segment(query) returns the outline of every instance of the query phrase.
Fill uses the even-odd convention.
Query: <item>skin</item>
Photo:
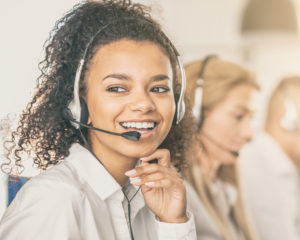
[[[155,127],[151,130],[142,132],[140,140],[136,142],[119,137],[96,131],[89,131],[89,140],[93,151],[105,167],[122,187],[127,181],[129,176],[135,186],[140,186],[147,205],[162,222],[187,222],[185,189],[182,180],[176,170],[171,167],[169,150],[163,149],[156,150],[167,135],[171,127],[175,111],[175,106],[172,82],[173,75],[170,61],[160,47],[153,43],[145,41],[136,42],[136,41],[123,39],[100,47],[91,61],[85,80],[87,88],[87,93],[85,97],[89,111],[89,118],[88,123],[96,127],[119,133],[138,130],[132,127],[124,128],[123,122],[155,122]],[[148,164],[148,160],[158,159],[158,164]],[[135,168],[139,159],[143,159],[141,165]]]
[[[226,97],[211,109],[204,113],[204,121],[201,129],[199,133],[199,137],[204,145],[205,150],[199,153],[200,154],[199,158],[204,169],[206,170],[207,178],[211,180],[215,178],[217,171],[221,165],[226,164],[224,165],[232,164],[236,161],[237,157],[232,154],[232,152],[239,152],[245,143],[249,141],[252,137],[251,120],[255,109],[257,97],[257,90],[249,84],[240,84],[231,89],[228,93]]]

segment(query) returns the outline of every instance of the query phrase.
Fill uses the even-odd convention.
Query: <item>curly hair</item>
[[[80,81],[80,92],[84,97],[85,91],[84,76],[91,60],[98,48],[106,44],[123,39],[128,39],[136,41],[150,41],[160,46],[170,60],[174,74],[174,93],[179,93],[180,85],[176,55],[173,45],[163,33],[160,25],[150,17],[148,8],[140,4],[135,4],[128,0],[105,0],[94,2],[86,2],[75,5],[72,10],[65,14],[56,24],[45,44],[45,58],[40,64],[41,75],[39,77],[35,93],[20,117],[17,129],[11,135],[11,139],[6,146],[9,162],[4,164],[11,166],[11,170],[14,166],[21,166],[22,153],[30,152],[31,157],[37,167],[44,170],[62,160],[69,155],[69,148],[75,142],[83,144],[79,131],[72,127],[70,123],[64,119],[62,112],[67,107],[73,96],[74,79],[79,62],[86,50],[86,46],[89,45]],[[191,114],[188,113],[179,125],[173,127],[160,147],[165,147],[170,149],[173,165],[180,170],[184,163],[186,149],[190,144],[192,132],[191,123]],[[187,103],[187,113],[191,109]],[[15,159],[13,165],[11,159]],[[87,135],[86,129],[83,134]],[[98,34],[99,29],[103,30]]]

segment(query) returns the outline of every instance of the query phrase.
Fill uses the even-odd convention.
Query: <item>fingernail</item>
[[[126,176],[128,176],[132,175],[136,173],[136,171],[137,170],[134,169],[130,170],[126,172],[125,173]]]
[[[138,177],[134,177],[136,178],[130,178],[130,183],[133,184],[140,182],[142,180]]]
[[[150,186],[154,186],[156,184],[153,182],[146,182],[145,185]]]

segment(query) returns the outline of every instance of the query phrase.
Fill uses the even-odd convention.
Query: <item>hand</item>
[[[174,167],[171,166],[170,161],[170,152],[166,149],[158,149],[151,155],[141,159],[142,165],[125,173],[130,178],[133,185],[140,186],[146,203],[151,211],[158,217],[160,221],[174,223],[186,222],[188,219],[186,215],[186,190],[182,180],[179,174]],[[151,164],[148,162],[154,159],[158,159],[158,164]]]

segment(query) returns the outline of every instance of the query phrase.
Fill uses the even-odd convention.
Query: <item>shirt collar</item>
[[[74,143],[70,149],[70,155],[67,157],[66,162],[72,165],[82,178],[86,181],[102,200],[105,200],[112,195],[117,191],[121,189],[121,187],[118,183],[110,174],[98,160],[85,148],[78,143]]]

